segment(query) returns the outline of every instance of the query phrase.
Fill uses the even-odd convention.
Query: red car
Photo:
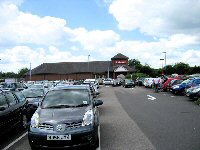
[[[181,79],[178,77],[174,77],[176,78],[168,78],[167,80],[163,85],[163,91],[167,91],[169,85],[172,80],[177,79]]]
[[[167,88],[170,82],[174,79],[176,78],[168,78],[167,80],[163,85],[163,91],[167,91]]]

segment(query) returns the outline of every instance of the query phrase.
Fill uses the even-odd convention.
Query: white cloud
[[[167,39],[160,39],[160,40],[156,42],[136,41],[122,41],[116,42],[116,45],[112,47],[107,47],[100,50],[102,57],[109,59],[118,53],[121,53],[129,57],[129,59],[138,59],[143,65],[147,63],[149,65],[154,68],[160,68],[162,65],[162,61],[160,61],[160,59],[164,59],[164,54],[161,52],[166,51],[167,53],[166,52],[167,60],[166,58],[168,66],[169,65],[173,65],[178,62],[183,62],[188,63],[192,66],[196,65],[200,65],[200,50],[196,50],[192,49],[184,50],[182,48],[191,42],[192,43],[196,40],[189,40],[194,38],[193,37],[189,37],[182,35],[176,35]],[[185,44],[184,39],[188,39],[189,43]],[[183,38],[183,41],[179,40]]]
[[[131,59],[135,58],[141,61],[142,65],[146,63],[155,68],[161,67],[162,63],[159,58],[164,58],[163,51],[167,51],[167,64],[174,64],[181,61],[188,63],[191,65],[200,65],[200,48],[198,51],[190,47],[194,45],[198,47],[200,34],[199,30],[200,26],[200,20],[197,18],[199,14],[198,12],[199,3],[193,6],[196,1],[191,0],[191,5],[188,0],[184,1],[175,1],[151,0],[147,1],[141,0],[117,0],[113,1],[108,0],[104,0],[107,4],[111,3],[110,8],[110,12],[117,20],[119,24],[119,28],[125,30],[133,30],[138,28],[140,31],[155,36],[155,41],[149,42],[145,41],[123,40],[118,33],[111,30],[87,30],[83,27],[72,29],[67,26],[67,21],[63,19],[49,16],[42,17],[20,11],[18,7],[22,1],[13,0],[7,1],[5,0],[0,2],[0,46],[5,45],[10,47],[4,49],[0,54],[1,59],[0,64],[1,71],[12,71],[17,72],[20,68],[29,67],[31,62],[33,68],[43,63],[68,62],[88,61],[88,51],[89,51],[98,55],[93,56],[91,53],[90,61],[97,60],[109,60],[118,53],[121,53],[127,56]],[[192,10],[188,15],[186,7],[192,7]],[[86,55],[83,54],[85,50]],[[80,55],[80,50],[82,55]]]
[[[0,2],[0,44],[4,44],[5,46],[5,43],[14,44],[25,44],[29,43],[32,44],[36,44],[49,45],[53,43],[55,44],[59,44],[66,41],[68,36],[70,36],[71,35],[65,31],[67,31],[66,22],[64,19],[57,18],[48,16],[42,17],[36,16],[38,15],[33,15],[29,13],[25,13],[19,10],[17,6],[17,5],[10,3],[4,3]]]
[[[187,34],[195,34],[199,35],[200,31],[200,12],[199,14],[200,6],[200,1],[196,0],[158,0],[114,0],[110,6],[109,11],[116,19],[118,23],[119,28],[123,30],[131,30],[138,29],[142,32],[150,35],[157,36],[161,36],[165,37],[174,34],[178,34],[182,33]]]
[[[19,10],[18,6],[12,3],[0,3],[0,44],[3,45],[35,44],[38,45],[46,45],[48,46],[53,44],[54,45],[66,44],[68,42],[78,42],[87,50],[95,50],[101,47],[109,46],[113,44],[120,39],[118,34],[111,30],[102,31],[100,30],[87,31],[85,28],[80,28],[72,29],[67,26],[66,20],[59,18],[52,17],[48,16],[42,17],[28,13],[25,13]]]
[[[82,28],[76,28],[78,29],[74,29],[72,34],[74,34],[74,38],[71,40],[75,42],[80,42],[86,51],[87,50],[98,50],[98,49],[103,47],[112,46],[117,41],[119,41],[120,37],[118,34],[111,30],[101,31],[100,30],[88,31],[86,29]]]
[[[17,73],[19,69],[27,67],[28,69],[30,65],[31,62],[32,68],[33,68],[43,63],[47,63],[66,62],[78,62],[87,61],[88,59],[86,55],[82,55],[76,56],[72,55],[72,53],[68,51],[63,51],[54,46],[50,46],[48,49],[40,48],[33,49],[27,46],[17,46],[10,49],[6,49],[3,54],[2,52],[0,55],[1,60],[0,61],[0,67],[2,72],[15,72]],[[93,60],[95,59],[93,58],[92,58]]]

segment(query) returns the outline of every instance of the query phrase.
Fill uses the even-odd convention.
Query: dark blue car
[[[186,89],[188,89],[188,88],[196,86],[200,84],[200,78],[191,78],[189,79],[188,79],[184,81],[180,84],[176,85],[172,87],[172,93],[177,94],[184,94]]]

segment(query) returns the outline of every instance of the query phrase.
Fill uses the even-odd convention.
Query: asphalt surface
[[[102,86],[100,90],[101,93],[99,99],[103,100],[105,104],[99,107],[101,124],[100,129],[100,141],[101,147],[98,149],[105,150],[169,150],[200,150],[200,121],[199,117],[200,111],[200,107],[189,101],[187,97],[183,96],[173,96],[172,94],[163,92],[159,93],[154,93],[152,89],[147,89],[143,87],[128,88],[107,86]],[[0,142],[0,149],[7,150],[30,150],[30,148],[26,131],[21,132],[15,131],[5,136]]]
[[[101,91],[101,99],[103,99],[104,103],[102,107],[100,107],[101,111],[100,110],[101,120],[101,149],[106,150],[152,150],[156,149],[154,147],[149,140],[143,133],[134,121],[133,121],[122,107],[119,101],[115,95],[115,89],[120,91],[120,89],[130,90],[120,87],[114,87],[116,88],[105,86],[107,87],[102,88]],[[124,98],[126,99],[126,94]]]
[[[154,93],[153,89],[148,89],[136,87],[135,89],[130,89],[128,90],[120,87],[114,89],[115,93],[123,108],[132,119],[140,128],[143,132],[150,140],[157,150],[200,150],[200,121],[199,117],[200,113],[200,107],[193,102],[189,101],[189,99],[185,96],[175,96],[170,93],[164,92],[158,93]],[[148,97],[150,96],[155,98],[153,99]]]

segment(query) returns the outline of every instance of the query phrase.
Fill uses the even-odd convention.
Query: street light
[[[166,65],[166,51],[163,51],[165,52],[161,52],[165,54],[165,74],[167,74],[167,72],[166,68],[167,70]]]
[[[29,72],[30,76],[30,82],[32,79],[31,78],[32,74],[31,69],[31,62],[30,64],[30,74]]]
[[[89,59],[90,55],[88,55],[88,74],[89,72]]]
[[[109,68],[110,64],[109,63],[109,59],[108,61],[108,67],[107,78],[109,78]]]
[[[165,59],[160,59],[162,62],[162,74],[164,74],[163,71],[163,60]]]

